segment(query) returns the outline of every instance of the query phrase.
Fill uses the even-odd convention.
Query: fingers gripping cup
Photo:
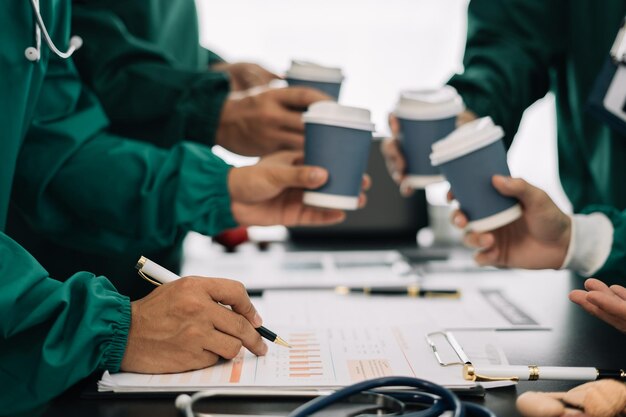
[[[347,210],[354,210],[358,208],[358,203],[362,181],[367,165],[374,126],[371,122],[370,112],[365,109],[343,106],[331,101],[321,101],[311,105],[303,117],[305,124],[305,165],[311,165],[320,166],[328,170],[329,176],[327,183],[318,189],[304,192],[304,203],[314,206]]]
[[[289,86],[301,86],[314,88],[323,92],[337,100],[339,97],[341,87],[344,77],[341,69],[336,67],[327,67],[316,64],[310,62],[293,60],[290,68],[287,72],[285,77]]]
[[[497,175],[510,176],[504,146],[502,140],[504,133],[501,127],[495,125],[490,117],[484,117],[462,126],[443,139],[433,144],[430,158],[434,166],[438,166],[451,185],[452,192],[469,220],[468,228],[478,232],[483,232],[496,229],[512,222],[520,217],[522,213],[521,208],[516,199],[501,195],[492,185],[492,176]]]
[[[443,178],[438,168],[432,166],[429,158],[432,144],[446,136],[455,129],[456,117],[465,109],[461,98],[453,87],[446,86],[439,89],[429,90],[408,90],[401,93],[398,103],[393,113],[398,119],[400,126],[400,145],[406,160],[407,168],[407,174],[406,183],[413,188],[423,188],[429,184],[442,181]]]

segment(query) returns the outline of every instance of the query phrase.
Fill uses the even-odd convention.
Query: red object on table
[[[231,252],[235,251],[236,247],[241,244],[249,240],[248,232],[246,227],[238,227],[236,228],[230,229],[223,232],[218,235],[213,237],[213,241],[218,243],[223,246],[224,246],[227,251]]]

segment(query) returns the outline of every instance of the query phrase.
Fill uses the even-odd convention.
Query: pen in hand
[[[140,276],[149,282],[157,286],[175,281],[180,278],[179,276],[150,260],[142,256],[137,262],[136,267]],[[291,345],[273,332],[263,326],[261,326],[256,328],[257,332],[264,338],[272,342],[285,347],[291,348]]]

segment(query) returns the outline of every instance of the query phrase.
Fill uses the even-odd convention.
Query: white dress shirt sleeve
[[[588,215],[578,214],[571,216],[572,222],[572,228],[569,247],[563,264],[561,269],[569,269],[574,271],[579,274],[587,277],[592,275],[602,267],[608,258],[612,247],[614,227],[608,217],[601,213],[593,213]]]

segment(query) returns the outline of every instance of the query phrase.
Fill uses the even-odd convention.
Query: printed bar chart
[[[292,347],[289,351],[289,363],[290,377],[303,377],[318,376],[323,374],[323,368],[321,359],[321,351],[319,341],[315,333],[293,333],[288,336]]]

